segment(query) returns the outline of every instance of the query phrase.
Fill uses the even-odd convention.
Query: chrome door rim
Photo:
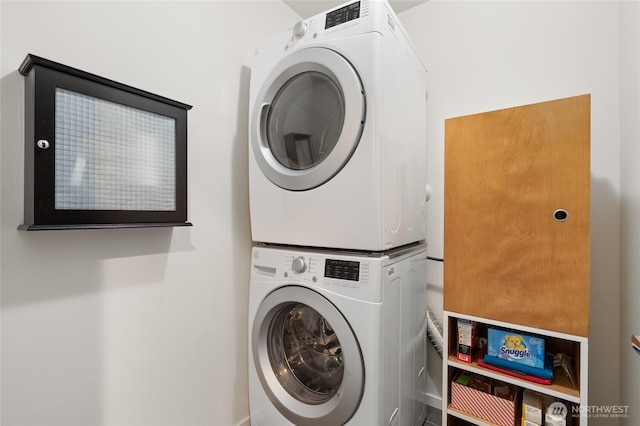
[[[325,183],[335,176],[347,163],[359,143],[365,122],[366,108],[364,89],[355,69],[343,56],[329,49],[318,47],[313,47],[297,51],[288,56],[275,66],[265,81],[256,99],[250,123],[250,140],[253,154],[262,172],[271,182],[284,189],[295,191],[302,191],[312,189]],[[318,72],[325,75],[338,86],[344,99],[345,109],[344,123],[338,140],[333,149],[322,162],[308,169],[302,170],[289,169],[278,162],[269,149],[265,132],[266,120],[272,101],[282,86],[293,77],[306,72]]]
[[[299,286],[287,286],[278,289],[268,295],[263,301],[257,311],[252,328],[252,351],[253,361],[261,384],[270,401],[284,417],[293,423],[315,426],[330,424],[343,424],[351,418],[358,408],[364,389],[364,366],[359,344],[353,331],[347,321],[336,307],[327,299],[318,293],[308,288]],[[331,324],[341,343],[344,359],[344,378],[338,391],[326,402],[314,405],[306,404],[293,397],[281,384],[273,370],[269,356],[267,336],[271,322],[280,311],[287,306],[300,303],[305,304],[317,311]]]

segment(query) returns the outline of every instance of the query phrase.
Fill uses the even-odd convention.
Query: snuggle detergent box
[[[545,358],[545,343],[544,339],[512,331],[488,328],[487,355],[536,368],[544,368]]]

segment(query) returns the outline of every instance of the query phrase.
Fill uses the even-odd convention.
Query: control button
[[[305,271],[307,267],[306,260],[302,257],[297,257],[293,259],[292,266],[292,270],[297,273],[301,273]]]
[[[293,29],[293,34],[295,38],[301,38],[306,34],[307,30],[307,25],[303,22],[305,21],[300,21],[295,24],[295,25]]]

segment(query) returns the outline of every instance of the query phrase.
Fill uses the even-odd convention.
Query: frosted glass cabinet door
[[[19,70],[26,77],[25,92],[26,117],[25,156],[25,223],[20,229],[51,229],[75,227],[164,226],[187,225],[186,196],[186,119],[189,106],[44,59],[29,54]]]
[[[569,98],[450,119],[445,121],[445,181],[444,308],[449,311],[581,336],[588,336],[589,313],[590,217],[590,95]]]

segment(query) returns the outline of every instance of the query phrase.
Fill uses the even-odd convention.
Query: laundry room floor
[[[441,426],[442,420],[442,415],[441,410],[438,409],[430,406],[427,406],[427,417],[423,425],[424,426]]]

